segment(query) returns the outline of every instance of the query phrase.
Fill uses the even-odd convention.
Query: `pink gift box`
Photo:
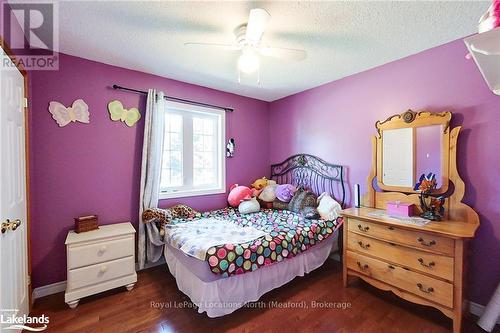
[[[396,216],[409,217],[413,215],[414,205],[414,204],[396,201],[394,202],[388,202],[387,205],[387,214],[391,216]]]

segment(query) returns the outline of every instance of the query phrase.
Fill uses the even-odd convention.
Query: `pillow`
[[[278,185],[276,188],[276,198],[280,200],[282,202],[284,202],[289,203],[296,191],[296,187],[290,184],[284,184],[282,185]]]
[[[264,188],[260,194],[258,198],[263,201],[266,202],[270,202],[272,203],[276,198],[276,194],[275,192],[278,185],[274,184],[273,185],[269,185]]]
[[[254,197],[249,200],[247,200],[243,201],[239,204],[238,209],[241,214],[245,214],[258,212],[260,210],[260,206],[256,198]]]
[[[341,210],[341,205],[326,192],[324,192],[319,196],[317,200],[318,204],[317,210],[322,219],[329,221],[332,221],[337,219]]]
[[[317,198],[315,194],[309,191],[302,189],[296,191],[293,197],[289,203],[288,208],[292,211],[297,213],[301,213],[306,218],[317,218],[319,215],[316,209],[316,205]]]

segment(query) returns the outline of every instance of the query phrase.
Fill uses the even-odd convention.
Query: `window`
[[[162,162],[162,168],[160,188],[160,199],[221,193],[225,193],[225,111],[169,101],[166,105],[164,142]]]

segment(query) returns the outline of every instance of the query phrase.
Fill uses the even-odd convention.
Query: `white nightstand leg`
[[[79,299],[69,302],[67,302],[68,306],[72,309],[73,309],[77,307],[79,303]]]
[[[126,285],[126,289],[129,291],[130,291],[134,288],[135,284],[136,283],[134,283]]]

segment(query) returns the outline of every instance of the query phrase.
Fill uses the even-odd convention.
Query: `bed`
[[[180,226],[184,228],[191,223],[204,219],[217,225],[216,221],[229,221],[239,227],[252,228],[262,232],[262,236],[243,243],[225,243],[212,246],[207,245],[207,250],[197,255],[186,250],[186,231],[167,232],[165,239],[164,254],[169,270],[176,280],[179,290],[186,294],[197,307],[199,313],[207,312],[208,317],[217,317],[229,314],[250,302],[257,301],[263,294],[281,286],[299,276],[303,276],[322,265],[334,250],[338,249],[338,230],[342,224],[342,220],[327,221],[319,219],[306,219],[299,214],[284,210],[262,209],[259,213],[243,214],[230,207],[193,216],[172,219],[171,223],[173,227]],[[345,186],[343,176],[343,166],[328,163],[317,157],[306,154],[298,154],[290,157],[281,163],[271,165],[271,178],[279,183],[289,183],[298,187],[307,188],[318,195],[326,191],[343,206],[345,199]]]

